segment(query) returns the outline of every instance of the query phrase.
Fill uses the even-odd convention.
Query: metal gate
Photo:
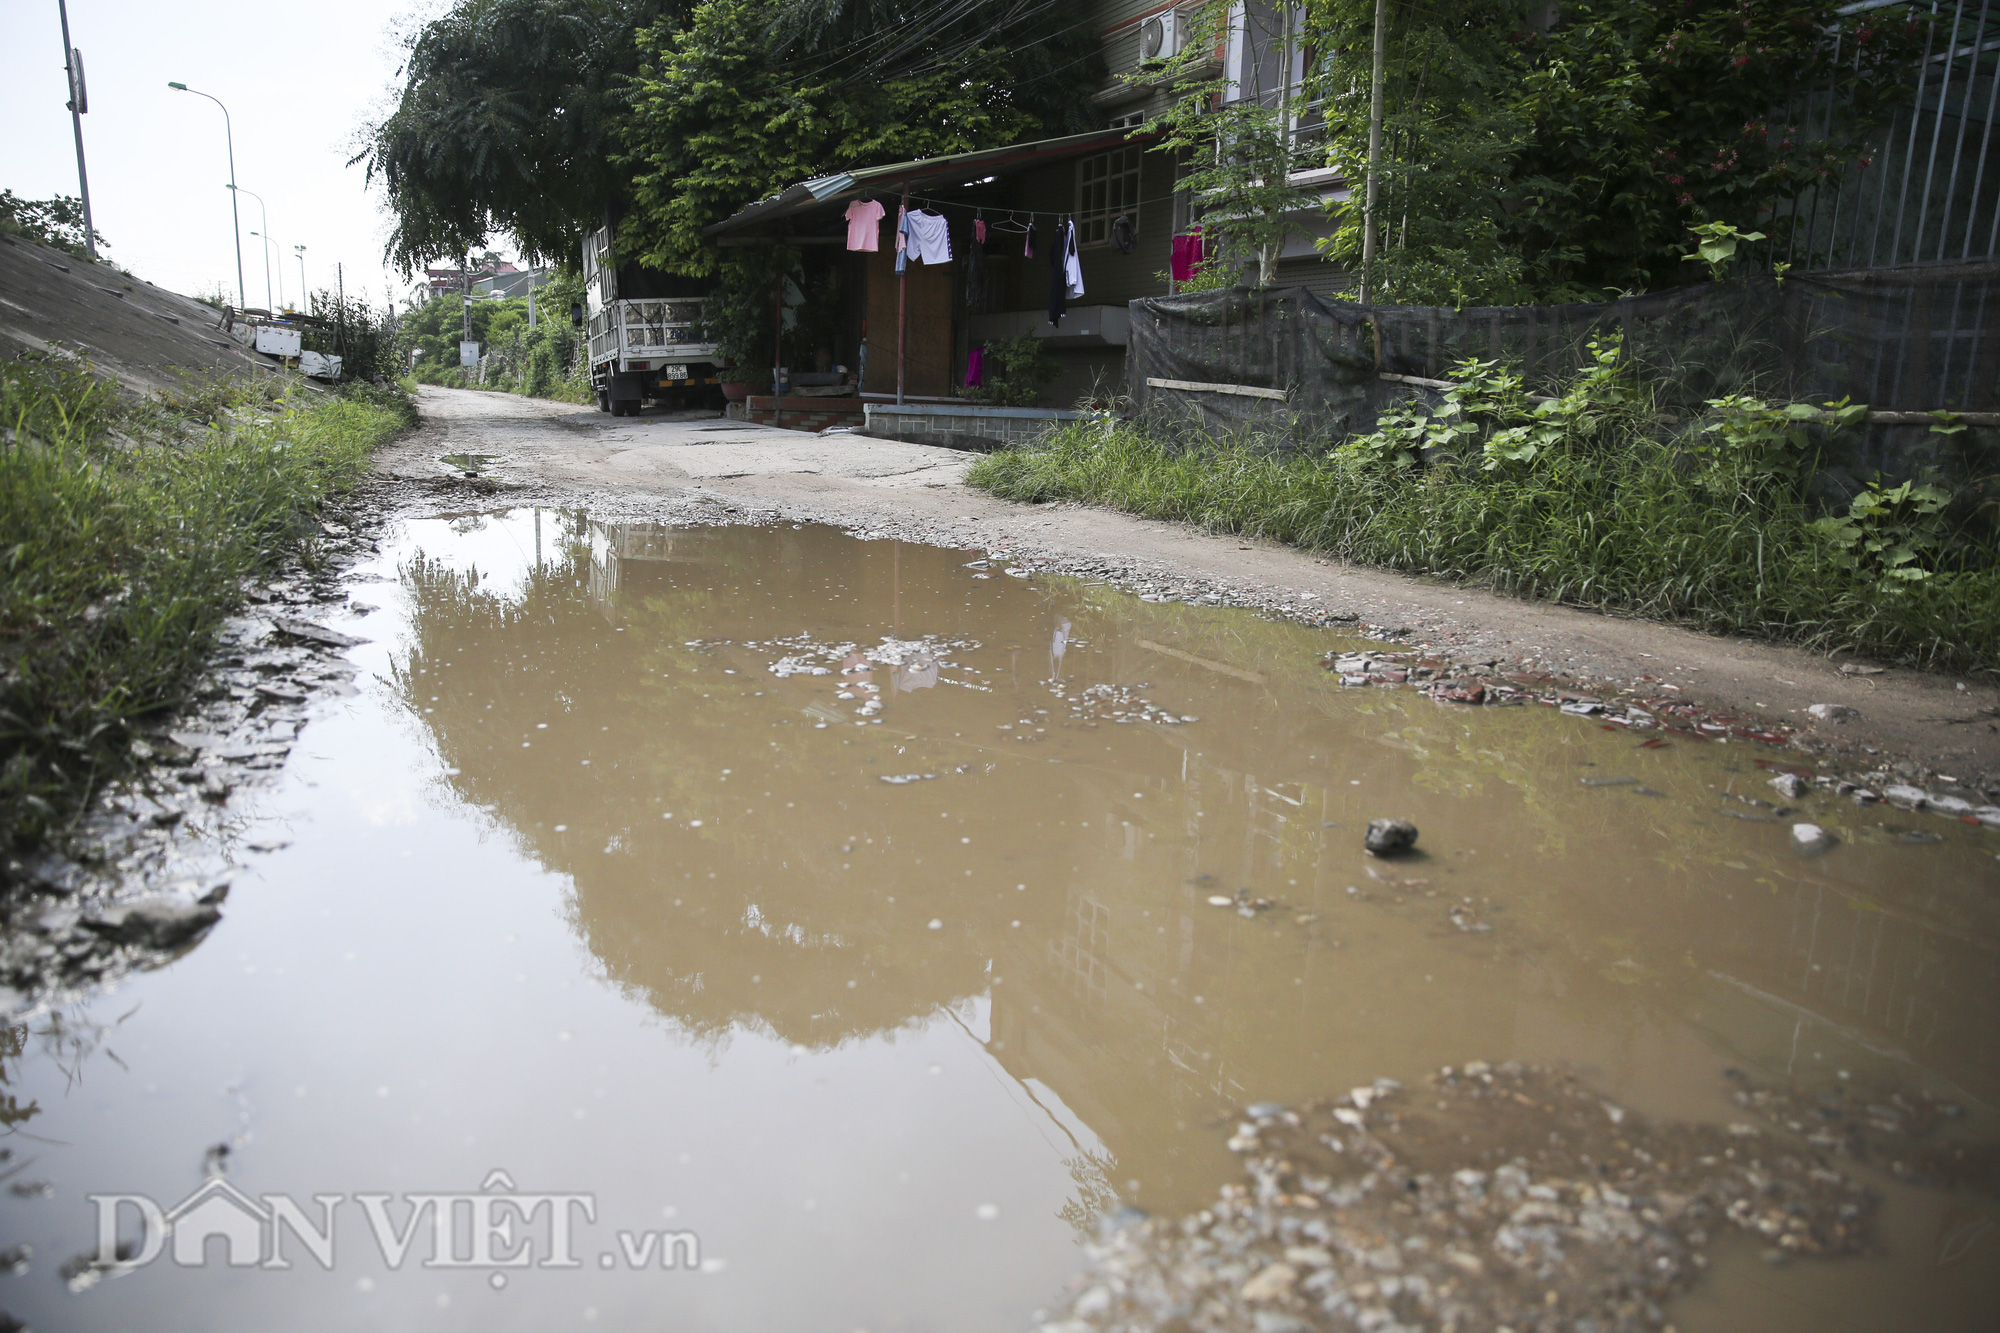
[[[1794,222],[1770,259],[1806,269],[1860,269],[1995,257],[2000,239],[2000,142],[1996,142],[1996,114],[2000,108],[2000,0],[1862,0],[1839,10],[1844,16],[1893,7],[1913,9],[1924,28],[1924,49],[1914,77],[1911,101],[1871,137],[1871,150],[1839,185],[1804,192],[1779,210]],[[1832,137],[1843,113],[1827,90],[1802,97],[1790,118],[1807,132]]]

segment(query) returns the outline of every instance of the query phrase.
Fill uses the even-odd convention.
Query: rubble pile
[[[1754,1088],[1738,1074],[1734,1100],[1753,1119],[1725,1125],[1649,1123],[1559,1070],[1479,1062],[1443,1070],[1412,1091],[1388,1079],[1297,1110],[1266,1102],[1249,1107],[1227,1146],[1246,1157],[1246,1179],[1223,1187],[1215,1204],[1177,1220],[1130,1213],[1110,1220],[1066,1308],[1042,1324],[1040,1333],[1097,1333],[1173,1329],[1191,1333],[1446,1329],[1593,1330],[1597,1333],[1666,1328],[1663,1303],[1697,1279],[1719,1235],[1747,1235],[1770,1263],[1853,1253],[1865,1247],[1877,1200],[1850,1172],[1857,1161],[1878,1161],[1904,1178],[1939,1184],[1992,1174],[1992,1152],[1937,1140],[1957,1109],[1924,1095],[1871,1093],[1845,1085],[1813,1094]]]

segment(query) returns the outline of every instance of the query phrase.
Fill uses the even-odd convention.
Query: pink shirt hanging
[[[879,247],[879,225],[886,212],[881,202],[870,200],[855,200],[849,205],[845,215],[848,228],[846,249],[850,251],[877,251]]]

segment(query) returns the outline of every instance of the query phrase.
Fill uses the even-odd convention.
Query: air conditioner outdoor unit
[[[1140,36],[1141,56],[1145,60],[1165,60],[1178,54],[1185,40],[1186,17],[1174,10],[1167,10],[1148,19],[1142,27]]]

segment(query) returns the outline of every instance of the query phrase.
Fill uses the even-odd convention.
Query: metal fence
[[[1898,6],[1916,11],[1924,33],[1923,57],[1914,72],[1911,101],[1872,136],[1864,160],[1836,185],[1805,192],[1779,209],[1792,223],[1768,258],[1802,268],[1855,269],[1995,257],[2000,247],[2000,144],[1995,135],[2000,105],[2000,0],[1864,0],[1841,9],[1843,16]],[[1793,105],[1789,119],[1810,135],[1833,137],[1843,112],[1827,89],[1807,93]]]

